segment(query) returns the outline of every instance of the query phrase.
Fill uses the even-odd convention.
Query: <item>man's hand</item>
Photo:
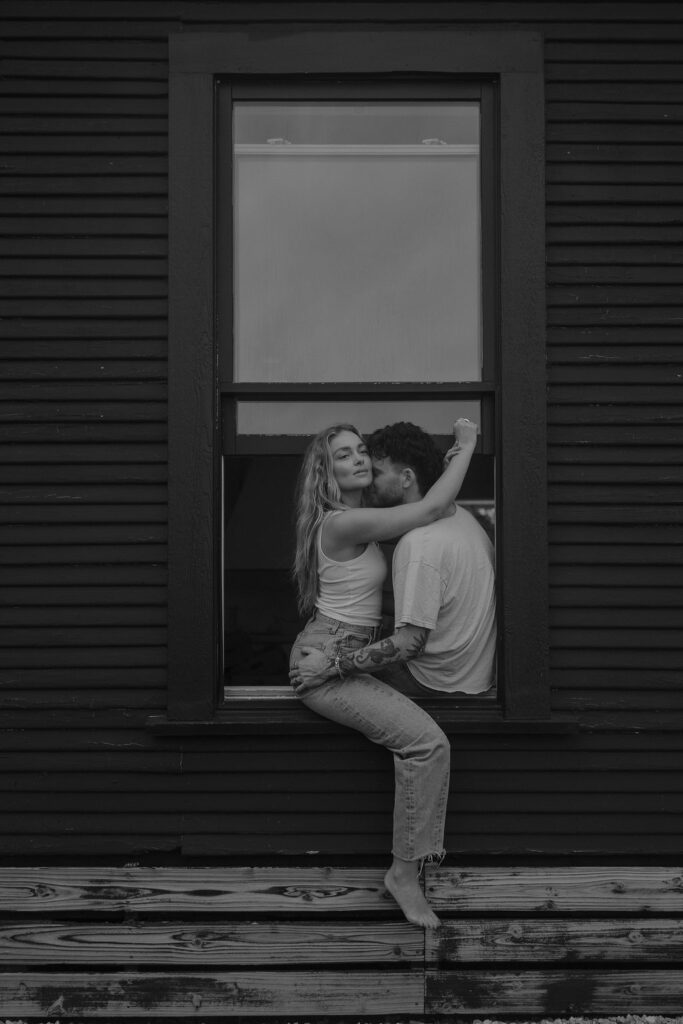
[[[291,670],[289,674],[296,694],[301,697],[310,692],[330,679],[334,674],[334,668],[327,656],[315,648],[303,646],[300,650],[304,656]]]

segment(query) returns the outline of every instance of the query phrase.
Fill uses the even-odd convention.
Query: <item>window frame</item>
[[[493,81],[497,95],[498,223],[498,349],[500,392],[497,396],[496,451],[500,453],[497,533],[502,557],[498,570],[504,688],[496,708],[478,706],[475,700],[434,702],[437,719],[453,726],[538,728],[549,725],[547,562],[543,39],[535,32],[468,32],[441,27],[403,31],[396,26],[344,30],[302,25],[272,32],[267,26],[218,33],[194,32],[169,35],[169,616],[167,713],[149,723],[162,731],[328,730],[325,722],[298,703],[272,700],[221,703],[220,631],[222,592],[221,551],[221,385],[217,363],[218,307],[216,292],[216,210],[223,231],[231,216],[217,205],[216,134],[219,82],[232,76],[255,82],[286,76],[323,76],[423,82],[443,78]]]

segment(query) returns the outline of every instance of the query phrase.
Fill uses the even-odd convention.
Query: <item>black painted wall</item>
[[[184,28],[218,29],[234,22],[326,21],[451,22],[467,27],[534,28],[546,38],[548,383],[551,658],[553,709],[577,714],[581,731],[569,736],[455,735],[449,845],[452,854],[666,856],[680,852],[683,800],[681,657],[681,500],[680,331],[683,273],[683,10],[678,3],[232,3],[179,0],[8,0],[0,5],[0,304],[2,340],[0,682],[3,833],[0,854],[10,858],[229,854],[248,862],[263,855],[380,855],[388,849],[392,784],[389,757],[353,735],[159,739],[144,730],[145,718],[165,706],[167,102],[167,34]]]

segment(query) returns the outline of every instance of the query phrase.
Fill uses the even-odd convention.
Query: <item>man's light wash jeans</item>
[[[450,773],[450,747],[447,737],[433,719],[407,695],[428,692],[414,681],[405,667],[398,664],[395,671],[383,670],[381,680],[372,675],[362,674],[326,682],[301,698],[307,707],[324,717],[359,731],[371,741],[392,751],[395,769],[395,790],[392,852],[395,857],[408,861],[441,861],[444,855],[444,832]],[[340,653],[349,653],[377,640],[378,630],[335,620],[316,612],[295,641],[290,660],[293,666],[300,658],[302,645],[314,648],[333,658]]]

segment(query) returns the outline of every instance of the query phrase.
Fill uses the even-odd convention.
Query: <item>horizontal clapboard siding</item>
[[[672,62],[673,48],[680,46],[681,25],[669,26],[666,34],[653,22],[646,29],[623,25],[595,27],[595,38],[571,38],[548,32],[547,140],[548,178],[547,200],[551,635],[555,707],[599,722],[607,717],[631,726],[639,716],[654,725],[659,716],[681,717],[676,683],[681,661],[680,600],[676,568],[681,562],[681,472],[679,455],[683,433],[678,407],[681,375],[679,331],[683,253],[680,223],[683,125],[680,112],[683,79]]]
[[[353,737],[307,736],[304,750],[299,737],[252,737],[186,740],[180,752],[145,736],[141,727],[144,714],[62,711],[44,717],[42,731],[31,727],[34,712],[7,711],[7,724],[16,730],[4,735],[0,767],[4,823],[0,855],[74,852],[77,844],[79,854],[116,855],[139,843],[152,850],[181,850],[188,856],[274,857],[300,855],[302,850],[324,858],[355,855],[385,857],[391,826],[391,773],[388,755]],[[488,737],[460,735],[455,738],[447,847],[453,856],[465,856],[470,850],[513,857],[517,851],[536,848],[550,854],[674,855],[681,845],[680,763],[683,752],[680,733],[631,735],[617,731],[565,737]]]
[[[2,805],[6,820],[0,855],[124,855],[140,851],[208,856],[385,855],[390,834],[391,774],[389,758],[352,736],[153,739],[144,728],[145,717],[165,707],[166,548],[167,34],[264,20],[281,32],[294,22],[453,23],[474,27],[538,29],[546,39],[548,379],[551,661],[554,710],[575,714],[585,732],[562,737],[457,735],[447,844],[452,853],[668,855],[681,850],[681,611],[680,330],[683,251],[682,9],[673,3],[564,6],[552,3],[293,4],[59,0],[21,0],[0,10],[0,302],[3,372],[0,430],[0,702],[3,706]]]
[[[140,39],[91,40],[88,26],[61,19],[74,13],[65,5],[54,6],[48,34],[42,12],[10,3],[0,45],[5,75],[0,85],[2,176],[0,182],[0,313],[3,317],[3,422],[0,437],[0,490],[3,506],[0,528],[0,559],[6,584],[0,608],[0,698],[6,705],[33,708],[125,707],[159,709],[165,704],[166,542],[167,129],[166,42],[157,25]],[[129,35],[124,19],[116,31]]]

